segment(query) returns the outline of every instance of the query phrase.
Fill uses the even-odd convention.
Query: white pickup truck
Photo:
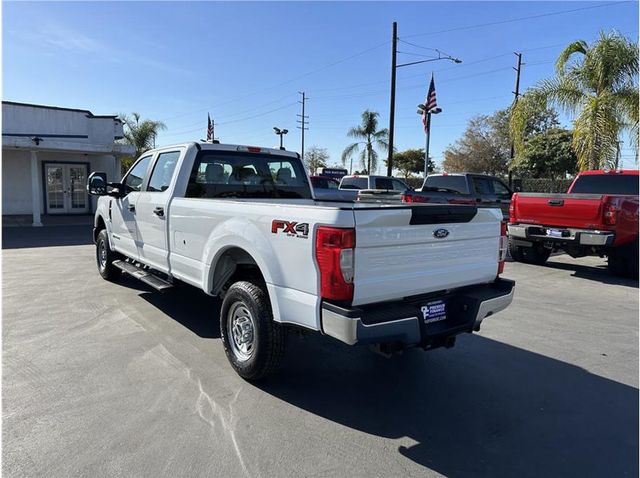
[[[98,196],[94,235],[99,273],[107,280],[116,280],[123,271],[162,291],[179,280],[202,289],[205,293],[221,297],[220,330],[226,354],[233,368],[245,379],[260,379],[275,370],[283,353],[289,327],[321,332],[348,344],[372,344],[385,354],[411,347],[452,347],[457,334],[479,330],[481,320],[507,307],[512,302],[514,282],[501,278],[507,244],[499,210],[463,205],[392,205],[314,200],[308,176],[297,153],[265,148],[204,143],[189,143],[149,151],[140,157],[119,183],[107,183],[105,173],[94,173],[89,177],[88,192]],[[216,315],[203,310],[203,320]]]

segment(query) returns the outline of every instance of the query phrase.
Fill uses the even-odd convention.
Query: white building
[[[88,214],[95,210],[95,199],[88,196],[86,189],[87,177],[91,171],[106,171],[109,182],[120,180],[120,156],[134,153],[133,147],[116,143],[123,135],[123,122],[115,116],[97,116],[86,110],[2,101],[2,215],[32,215],[34,226],[41,226],[41,215]]]

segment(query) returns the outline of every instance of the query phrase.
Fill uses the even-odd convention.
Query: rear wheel
[[[246,281],[239,281],[230,286],[225,295],[221,308],[220,323],[220,332],[226,355],[233,368],[242,377],[248,380],[257,380],[267,376],[276,371],[284,354],[286,335],[286,329],[281,325],[273,321],[273,316],[267,293],[265,289],[254,283]]]
[[[106,280],[113,281],[117,280],[121,275],[122,271],[113,265],[113,261],[119,258],[118,254],[110,248],[106,229],[102,229],[98,235],[96,243],[96,257],[98,270],[102,278]]]
[[[514,240],[510,237],[509,236],[508,243],[509,251],[511,258],[515,261],[519,262],[523,262],[522,252],[521,251],[523,248],[514,244]]]
[[[543,247],[542,245],[534,243],[532,247],[526,247],[522,248],[522,252],[523,262],[530,263],[528,264],[543,265],[547,261],[551,254],[551,250]]]

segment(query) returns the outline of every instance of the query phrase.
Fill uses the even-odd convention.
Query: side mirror
[[[89,175],[88,181],[87,190],[90,195],[101,196],[108,194],[107,187],[107,178],[106,173],[102,172],[94,172]]]

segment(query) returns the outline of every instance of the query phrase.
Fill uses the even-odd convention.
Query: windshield
[[[609,173],[611,174],[591,175],[583,175],[578,177],[571,188],[571,193],[596,194],[613,194],[638,195],[639,191],[638,183],[639,179],[638,175]]]
[[[468,194],[467,183],[465,176],[442,175],[437,176],[428,176],[423,186],[430,188],[439,188],[451,190],[463,194]]]
[[[186,197],[211,198],[302,198],[307,199],[312,197],[306,174],[300,161],[296,158],[263,154],[217,151],[201,151],[196,158],[190,177]]]

